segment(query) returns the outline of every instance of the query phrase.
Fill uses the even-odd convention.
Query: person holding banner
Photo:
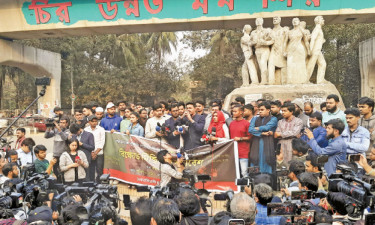
[[[176,166],[176,168],[173,164],[172,159],[172,155],[166,150],[161,150],[161,151],[157,153],[157,158],[160,163],[161,163],[160,168],[161,177],[160,186],[163,187],[167,186],[170,182],[175,182],[177,178],[178,179],[182,179],[184,167],[183,162],[183,157],[177,159]]]

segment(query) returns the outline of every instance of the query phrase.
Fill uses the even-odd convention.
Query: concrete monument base
[[[245,98],[246,104],[250,103],[259,99],[274,100],[292,100],[299,98],[303,100],[301,101],[307,102],[309,101],[313,103],[315,109],[320,110],[320,104],[326,101],[326,97],[330,94],[337,94],[340,98],[340,103],[339,108],[344,110],[344,104],[343,104],[341,96],[335,86],[332,83],[328,82],[323,84],[297,84],[275,85],[251,85],[247,87],[243,87],[233,90],[230,94],[226,96],[223,107],[226,111],[230,109],[230,103],[234,102],[236,97],[241,96]]]

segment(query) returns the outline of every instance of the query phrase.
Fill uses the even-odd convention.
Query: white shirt
[[[147,120],[145,128],[145,137],[150,139],[159,140],[159,139],[156,135],[156,129],[157,123],[160,123],[160,125],[163,125],[168,118],[163,116],[159,118],[153,117]],[[163,137],[162,140],[164,142],[168,142]]]
[[[95,147],[95,151],[99,148],[102,150],[97,154],[99,155],[103,155],[103,149],[105,142],[105,132],[104,128],[97,125],[94,130],[89,126],[84,129],[87,133],[88,132],[92,133],[94,137]]]
[[[16,150],[18,154],[18,157],[21,163],[21,166],[24,166],[28,164],[29,162],[29,164],[33,163],[33,162],[36,158],[34,154],[32,152],[26,153],[20,148],[21,149]]]

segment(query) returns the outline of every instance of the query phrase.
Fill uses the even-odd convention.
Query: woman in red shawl
[[[216,133],[215,137],[211,137],[211,141],[215,141],[220,142],[226,141],[230,139],[229,130],[225,122],[225,118],[223,112],[219,111],[214,111],[212,117],[210,124],[208,128],[208,133],[212,134],[212,128],[216,127]]]

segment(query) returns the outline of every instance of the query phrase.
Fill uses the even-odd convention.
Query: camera
[[[355,154],[357,155],[350,155],[348,156],[349,162],[358,162],[360,159],[360,154]]]
[[[47,128],[53,128],[55,127],[55,123],[54,122],[58,123],[59,122],[59,118],[58,116],[54,116],[56,117],[46,119],[46,123],[45,123]]]

